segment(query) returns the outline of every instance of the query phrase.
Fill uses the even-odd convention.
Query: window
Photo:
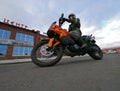
[[[28,41],[32,46],[34,42],[34,36],[26,34],[18,33],[17,32],[16,39],[17,40],[19,40]]]
[[[5,56],[6,54],[7,49],[7,45],[0,45],[0,56]]]
[[[18,46],[14,46],[13,52],[13,56],[30,56],[31,55],[32,47],[24,47]]]
[[[9,38],[10,36],[10,31],[6,30],[0,29],[0,38]]]
[[[0,38],[9,38],[10,36],[10,31],[6,30],[0,29]],[[7,51],[7,47],[9,46],[6,45],[0,45],[0,56],[5,56]],[[4,44],[4,42],[2,41],[0,41],[0,44]]]

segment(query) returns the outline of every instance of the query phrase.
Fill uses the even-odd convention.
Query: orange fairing
[[[62,29],[61,27],[57,25],[52,25],[54,26],[51,26],[50,30],[51,30],[58,34],[60,37],[65,36],[69,36],[69,34],[66,29]]]
[[[61,27],[57,25],[54,25],[50,27],[50,30],[53,31],[58,34],[60,38],[64,36],[69,36],[70,35],[67,31],[66,29],[62,29]],[[61,43],[59,42],[61,41],[56,41],[55,45],[54,43],[53,45],[54,39],[55,38],[49,38],[49,41],[47,45],[49,47],[56,46]]]

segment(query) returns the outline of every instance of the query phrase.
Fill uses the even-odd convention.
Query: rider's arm
[[[74,23],[75,21],[76,20],[66,19],[68,18],[63,18],[63,20],[69,22],[70,23]]]

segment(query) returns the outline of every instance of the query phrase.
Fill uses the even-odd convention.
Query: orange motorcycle
[[[93,58],[93,59],[98,60],[102,59],[103,58],[103,54],[101,48],[96,44],[95,37],[91,35],[84,35],[81,37],[83,41],[87,44],[87,47],[83,48],[80,47],[77,41],[74,40],[74,38],[72,38],[69,32],[65,29],[64,29],[61,27],[64,22],[63,20],[62,22],[62,19],[64,15],[65,14],[62,14],[59,20],[59,24],[56,24],[56,22],[53,22],[47,32],[48,38],[46,39],[41,40],[38,44],[34,46],[32,51],[31,54],[31,58],[33,62],[34,63],[39,66],[42,67],[52,66],[59,62],[63,56],[71,56],[71,57],[83,55],[87,54]]]

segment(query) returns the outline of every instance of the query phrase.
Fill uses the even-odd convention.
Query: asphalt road
[[[108,55],[104,55],[104,57],[102,60],[96,61],[89,57],[84,57],[66,58],[62,59],[58,64],[52,67],[41,68],[35,65],[31,62],[30,63],[10,64],[4,65],[0,65],[0,91],[120,91],[120,54],[106,54]]]

